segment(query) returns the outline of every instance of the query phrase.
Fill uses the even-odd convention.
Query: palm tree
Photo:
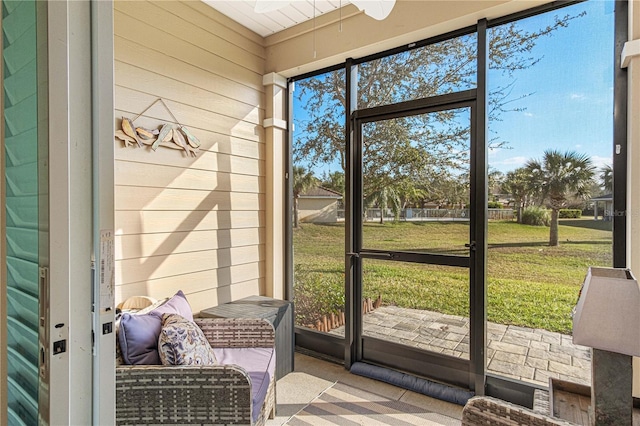
[[[525,202],[529,193],[529,185],[530,181],[529,177],[529,173],[526,168],[521,167],[507,173],[502,184],[503,190],[508,193],[513,197],[517,213],[517,223],[522,223],[522,211],[525,206]]]
[[[399,199],[399,205],[401,211],[407,208],[407,206],[413,203],[418,202],[426,197],[427,193],[426,191],[420,188],[412,182],[407,184],[401,184],[399,188],[395,191]]]
[[[562,153],[556,150],[548,150],[544,152],[542,161],[530,160],[525,166],[530,174],[533,187],[539,189],[552,212],[551,218],[549,246],[558,246],[558,224],[559,210],[564,207],[570,197],[579,197],[584,198],[588,197],[595,173],[595,168],[587,155],[569,151]]]
[[[298,201],[300,194],[304,193],[316,185],[318,181],[315,177],[312,172],[307,172],[305,168],[301,166],[293,166],[293,197],[294,201],[293,224],[294,228],[298,228],[299,224],[298,211],[299,213]]]
[[[342,194],[344,200],[345,194],[345,174],[340,171],[336,171],[324,175],[321,184],[323,188],[329,189]]]
[[[366,208],[373,205],[377,205],[381,212],[380,219],[381,225],[384,221],[384,215],[387,209],[391,208],[396,222],[399,218],[400,212],[400,198],[396,190],[391,187],[382,187],[364,198],[365,209]]]
[[[604,165],[600,170],[600,183],[601,187],[603,187],[605,191],[612,192],[613,190],[613,170],[611,165]]]

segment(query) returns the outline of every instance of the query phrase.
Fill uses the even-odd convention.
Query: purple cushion
[[[132,315],[128,313],[124,313],[121,317],[118,337],[123,360],[125,364],[137,364],[156,365],[161,364],[157,348],[158,341],[158,337],[160,333],[162,321],[157,316],[149,315]]]
[[[191,308],[183,292],[180,289],[177,293],[164,303],[148,313],[150,315],[154,315],[161,319],[164,313],[173,314],[177,314],[190,321],[193,321],[193,316]]]
[[[276,356],[274,348],[213,348],[217,362],[224,365],[233,364],[240,366],[248,373],[251,379],[252,409],[252,413],[253,421],[256,421],[266,397],[269,384],[272,377],[275,377],[275,360]]]
[[[146,314],[137,315],[124,313],[120,322],[118,338],[123,360],[125,364],[138,364],[159,365],[161,363],[158,351],[158,340],[162,325],[162,315],[166,313],[177,314],[193,322],[193,314],[184,294],[181,290],[164,303]]]

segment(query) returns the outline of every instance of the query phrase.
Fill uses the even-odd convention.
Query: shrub
[[[538,226],[550,226],[550,215],[549,211],[540,207],[528,207],[523,210],[522,215],[522,223],[527,225]]]
[[[563,218],[561,219],[568,218],[573,219],[577,218],[581,218],[583,212],[579,209],[560,209],[559,212],[559,218]]]
[[[488,208],[499,209],[503,208],[503,207],[502,203],[495,201],[489,201],[488,204]]]
[[[316,272],[304,271],[300,268],[296,266],[294,269],[294,303],[296,314],[296,325],[303,326],[308,326],[314,324],[324,316],[333,313],[337,313],[344,309],[345,304],[344,285],[344,274],[340,273],[333,274],[324,272]]]

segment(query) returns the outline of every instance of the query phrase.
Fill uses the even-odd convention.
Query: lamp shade
[[[640,286],[629,269],[613,268],[602,268],[590,267],[580,292],[579,298],[573,314],[573,343],[607,351],[634,356],[640,356]]]
[[[395,5],[396,0],[351,0],[351,3],[355,5],[359,10],[364,11],[365,14],[377,20],[384,20],[391,12]]]

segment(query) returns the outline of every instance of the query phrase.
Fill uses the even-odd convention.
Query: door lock
[[[53,355],[57,355],[66,352],[66,340],[61,340],[53,343]]]
[[[470,249],[472,251],[476,251],[476,243],[477,242],[473,241],[470,243],[465,244],[465,247]]]

